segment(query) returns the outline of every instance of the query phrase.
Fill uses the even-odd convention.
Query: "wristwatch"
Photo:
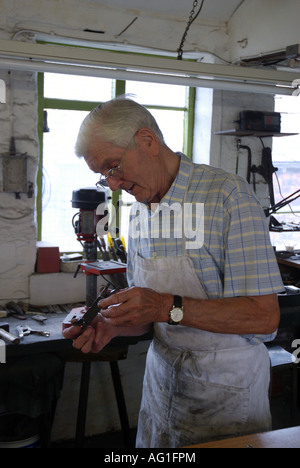
[[[183,318],[183,316],[182,297],[177,295],[173,295],[174,299],[173,306],[169,313],[169,321],[168,323],[172,325],[178,325]]]

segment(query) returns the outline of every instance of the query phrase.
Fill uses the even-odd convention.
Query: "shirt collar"
[[[192,162],[187,156],[179,152],[175,154],[177,154],[180,158],[180,164],[179,169],[177,175],[170,188],[161,201],[160,205],[162,204],[166,207],[173,208],[176,212],[176,207],[179,211],[181,209],[181,205],[183,202],[188,184],[189,177],[192,166]]]

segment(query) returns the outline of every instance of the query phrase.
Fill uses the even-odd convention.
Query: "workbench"
[[[300,427],[298,426],[279,430],[256,434],[252,434],[239,437],[210,442],[195,445],[188,448],[300,448]]]
[[[27,335],[21,340],[20,344],[7,344],[6,349],[6,362],[18,358],[46,353],[53,353],[65,362],[75,362],[82,363],[82,369],[79,398],[77,413],[77,417],[75,441],[75,446],[78,448],[82,447],[84,438],[87,404],[90,374],[90,366],[93,361],[105,361],[110,363],[111,372],[122,430],[125,445],[129,448],[133,446],[129,433],[129,424],[127,414],[126,405],[121,382],[118,365],[118,361],[127,358],[128,346],[136,343],[141,340],[147,340],[152,338],[149,334],[142,337],[116,338],[99,353],[92,353],[84,354],[79,350],[73,349],[72,340],[64,338],[62,334],[62,322],[67,314],[47,313],[47,319],[44,323],[40,323],[32,319],[29,314],[25,320],[21,320],[11,317],[4,320],[9,323],[9,331],[17,335],[16,326],[28,326],[35,330],[42,330],[50,332],[50,336],[46,337],[33,334]]]
[[[11,317],[2,320],[9,323],[11,333],[17,334],[16,329],[18,325],[28,326],[36,330],[38,329],[50,331],[50,336],[46,337],[32,334],[25,336],[19,345],[7,344],[6,349],[6,358],[7,362],[14,359],[39,355],[46,353],[54,354],[60,358],[64,362],[79,362],[82,366],[82,370],[78,402],[76,426],[75,441],[75,446],[79,448],[82,447],[85,433],[85,426],[90,373],[90,367],[93,362],[100,361],[109,362],[118,408],[124,442],[127,447],[132,447],[133,445],[129,435],[129,426],[127,414],[126,405],[119,373],[118,361],[127,359],[128,347],[142,340],[151,340],[151,334],[140,337],[116,338],[99,353],[95,354],[92,353],[84,354],[80,351],[73,348],[72,341],[64,338],[62,334],[62,323],[67,313],[46,313],[47,320],[41,324],[33,319],[29,314],[24,321]],[[300,306],[293,306],[281,308],[281,320],[280,327],[300,327]]]
[[[283,280],[286,285],[291,284],[295,284],[299,283],[300,279],[300,256],[299,251],[292,252],[278,251],[276,254],[277,261]]]
[[[300,258],[299,254],[297,255],[285,258],[283,256],[282,258],[278,257],[277,256],[277,261],[279,265],[284,265],[289,267],[290,268],[295,268],[300,269]]]

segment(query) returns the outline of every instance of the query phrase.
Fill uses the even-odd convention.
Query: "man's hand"
[[[164,314],[168,321],[168,312],[172,306],[173,296],[168,294],[161,295],[150,289],[133,287],[122,290],[100,301],[97,306],[101,307],[98,315],[83,332],[80,326],[71,326],[63,331],[64,338],[72,339],[74,348],[79,349],[84,353],[96,353],[100,351],[116,336],[140,336],[150,331],[153,321],[163,321],[158,319],[161,312],[166,307],[167,313]],[[168,304],[164,307],[163,308],[163,304]]]
[[[120,291],[106,298],[99,301],[102,316],[106,318],[113,327],[142,327],[149,326],[154,322],[167,322],[169,318],[169,311],[171,310],[173,302],[173,296],[170,294],[161,294],[149,288],[131,287]]]
[[[115,336],[114,331],[110,324],[108,320],[103,317],[99,314],[83,332],[80,326],[73,326],[66,328],[63,332],[64,337],[68,339],[72,339],[74,348],[79,349],[84,353],[90,353],[88,352],[96,353],[102,350],[111,340]]]

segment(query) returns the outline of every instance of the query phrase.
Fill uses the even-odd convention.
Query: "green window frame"
[[[45,109],[89,111],[98,105],[99,101],[95,102],[80,100],[71,100],[48,98],[44,96],[44,73],[38,73],[38,128],[39,150],[39,165],[37,177],[36,220],[37,218],[37,239],[42,241],[42,204],[43,162],[43,139],[44,113]],[[151,112],[151,109],[179,111],[184,111],[184,143],[183,152],[192,160],[193,138],[194,122],[195,100],[196,91],[195,88],[187,88],[187,92],[186,107],[145,105]],[[126,82],[122,80],[113,80],[112,98],[125,94]],[[120,196],[120,192],[112,192],[112,202],[116,207],[116,203]],[[117,226],[120,220],[117,219]]]

